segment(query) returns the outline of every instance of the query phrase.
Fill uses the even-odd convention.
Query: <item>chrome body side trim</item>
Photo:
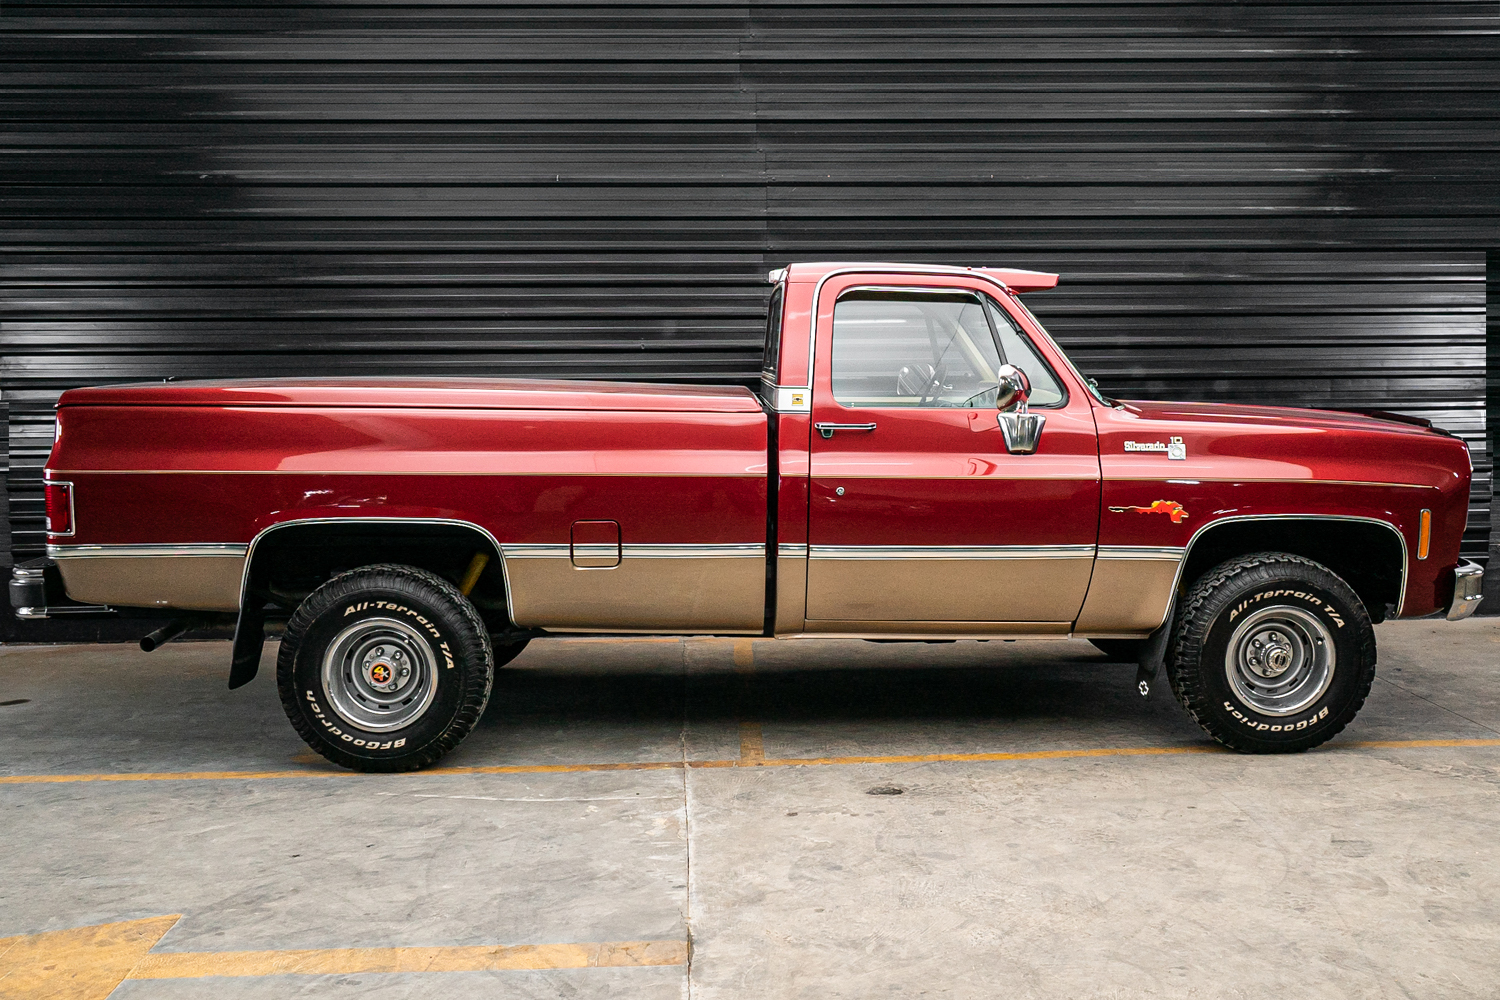
[[[765,559],[766,547],[764,543],[723,543],[719,544],[627,544],[623,546],[623,555],[627,557],[661,559]]]
[[[1455,570],[1454,597],[1446,613],[1446,620],[1451,621],[1464,620],[1473,614],[1482,600],[1484,570],[1480,565],[1469,560],[1461,560]]]
[[[228,543],[196,543],[190,544],[49,545],[46,553],[53,559],[109,558],[129,557],[134,558],[154,557],[169,558],[225,558],[246,556],[248,547],[244,544]]]
[[[621,558],[659,559],[765,558],[765,545],[761,543],[687,544],[674,543],[653,544],[623,544],[620,549]],[[616,550],[614,545],[577,545],[542,543],[505,543],[501,549],[507,559],[570,559],[572,552],[585,550],[588,555],[614,555]]]
[[[966,560],[1093,559],[1096,547],[1092,544],[1031,546],[1013,545],[989,546],[843,545],[808,545],[809,557],[813,559],[862,560],[902,560],[923,559]]]
[[[1097,554],[1099,559],[1122,560],[1164,560],[1177,561],[1182,559],[1187,551],[1185,547],[1120,545],[1114,546],[1099,545]]]
[[[559,544],[547,543],[505,543],[501,548],[501,552],[506,559],[526,559],[557,558],[566,559],[570,557],[572,546],[566,543]]]
[[[779,556],[785,558],[805,558],[808,554],[808,545],[799,543],[779,543],[777,548]]]

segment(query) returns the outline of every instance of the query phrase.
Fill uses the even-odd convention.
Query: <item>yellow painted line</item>
[[[1409,740],[1363,741],[1345,743],[1336,745],[1333,750],[1341,747],[1362,748],[1390,748],[1394,749],[1423,748],[1500,746],[1500,739],[1449,739],[1447,740]]]
[[[40,775],[14,775],[0,776],[0,784],[23,784],[93,782],[176,781],[215,780],[245,780],[287,778],[310,778],[335,777],[350,773],[342,771],[294,770],[247,772],[226,771],[133,773],[99,773]]]
[[[511,971],[617,967],[680,966],[687,963],[688,946],[681,940],[503,946],[406,947],[200,953],[150,953],[124,977],[128,980],[149,980],[217,977],[254,977],[291,974],[316,975],[379,973]]]
[[[251,780],[306,778],[341,778],[358,776],[360,772],[328,769],[324,770],[233,771],[112,773],[0,776],[0,785],[88,782]],[[548,765],[514,765],[448,768],[436,768],[410,773],[429,775],[562,773],[604,771],[632,771],[682,768],[684,764],[680,761]]]
[[[741,722],[740,727],[740,764],[764,764],[765,757],[761,724],[754,722]]]
[[[753,766],[784,767],[904,763],[986,762],[1231,753],[1215,743],[1182,746],[1078,749],[1008,752],[838,756],[810,758],[767,758],[754,762]],[[360,773],[346,770],[286,770],[278,771],[231,771],[12,775],[0,777],[0,785],[100,782],[243,780],[360,777]],[[720,768],[746,766],[741,759],[678,761],[452,767],[441,767],[392,776],[421,777],[474,775],[606,772]],[[1446,739],[1442,740],[1400,740],[1353,742],[1327,745],[1326,750],[1362,749],[1480,748],[1500,746],[1500,739]]]
[[[1196,745],[1177,747],[1145,748],[1112,748],[967,754],[935,754],[844,756],[837,757],[766,759],[750,764],[740,761],[689,761],[690,768],[706,768],[750,766],[780,767],[907,763],[1020,761],[1074,758],[1228,753],[1226,749],[1217,745]]]
[[[12,775],[0,776],[0,784],[26,784],[92,782],[177,781],[210,780],[244,780],[282,778],[305,778],[334,777],[346,772],[303,770],[237,772],[231,771],[178,772],[100,773],[37,775]]]
[[[0,995],[10,1000],[104,1000],[180,917],[171,915],[152,918],[67,929],[0,939]]]
[[[680,966],[688,961],[689,947],[687,941],[669,940],[555,944],[364,948],[226,952],[154,952],[150,951],[180,918],[180,914],[0,938],[0,995],[10,1000],[105,1000],[124,980],[141,980],[376,973],[453,972]]]

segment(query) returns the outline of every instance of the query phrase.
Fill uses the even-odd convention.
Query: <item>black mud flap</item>
[[[1165,657],[1175,622],[1176,599],[1175,594],[1169,606],[1164,623],[1150,635],[1142,646],[1139,658],[1136,682],[1137,689],[1142,697],[1148,697],[1164,663]]]
[[[238,619],[232,649],[231,669],[228,684],[229,689],[235,689],[248,683],[256,677],[264,646],[266,615],[264,607],[247,607],[242,609]]]

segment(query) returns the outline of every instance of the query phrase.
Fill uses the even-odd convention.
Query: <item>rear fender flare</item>
[[[259,605],[251,607],[250,587],[257,549],[267,537],[284,528],[323,525],[336,526],[356,524],[401,526],[417,525],[455,527],[470,531],[492,548],[499,563],[504,583],[507,615],[514,621],[513,600],[509,574],[502,546],[490,531],[473,522],[459,519],[419,517],[340,517],[336,518],[303,518],[281,521],[266,527],[257,533],[248,545],[242,576],[239,609],[233,645],[229,685],[231,689],[244,685],[256,676],[264,643],[264,616]]]

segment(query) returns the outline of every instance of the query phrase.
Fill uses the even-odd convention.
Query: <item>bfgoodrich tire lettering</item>
[[[374,565],[348,571],[326,582],[305,600],[288,623],[278,656],[277,681],[282,704],[295,729],[311,747],[334,763],[356,770],[388,772],[412,770],[430,765],[459,744],[477,722],[489,699],[494,673],[494,656],[482,618],[456,588],[435,574],[405,565]]]
[[[1357,715],[1372,685],[1376,662],[1375,638],[1369,617],[1354,591],[1332,571],[1311,560],[1290,554],[1266,552],[1234,558],[1207,572],[1190,589],[1176,624],[1168,671],[1173,690],[1195,720],[1216,740],[1236,750],[1254,753],[1298,752],[1320,745],[1341,731]]]

